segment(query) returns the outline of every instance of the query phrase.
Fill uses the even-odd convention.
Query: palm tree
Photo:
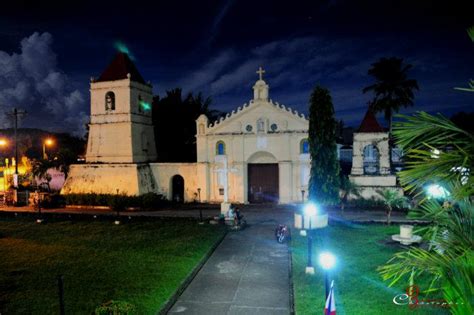
[[[391,225],[391,214],[393,209],[396,208],[400,209],[407,208],[408,208],[409,204],[408,199],[404,196],[399,195],[399,192],[395,190],[391,189],[386,189],[382,190],[378,190],[377,192],[382,198],[382,200],[386,208],[387,218],[387,225]]]
[[[350,196],[360,197],[360,189],[358,185],[353,182],[345,175],[344,174],[341,178],[340,195],[341,195],[340,202],[340,207],[341,211],[344,211],[345,207],[346,206]]]
[[[190,93],[184,97],[181,88],[176,88],[165,92],[165,96],[160,98],[156,96],[153,101],[153,122],[155,130],[155,137],[158,159],[161,162],[191,162],[196,161],[196,147],[195,142],[196,128],[196,124],[195,120],[202,114],[206,114],[211,122],[218,117],[220,112],[209,108],[213,100],[209,97],[205,98],[201,93],[194,95]],[[170,134],[174,135],[171,138]]]
[[[389,124],[390,135],[392,131],[392,120],[393,112],[398,112],[401,107],[413,106],[414,95],[413,91],[419,89],[417,81],[413,79],[408,79],[408,72],[413,66],[409,64],[403,65],[403,59],[392,57],[390,58],[382,58],[377,62],[372,64],[372,67],[368,70],[368,74],[374,77],[377,82],[363,89],[363,93],[374,92],[374,99],[370,102],[370,106],[377,112],[383,112],[385,117]]]
[[[32,175],[37,178],[41,180],[41,179],[45,179],[47,180],[48,188],[49,186],[49,182],[51,181],[51,177],[48,173],[49,169],[54,167],[53,163],[51,161],[44,159],[37,159],[39,160],[34,160],[32,163]]]
[[[406,120],[395,123],[394,133],[397,143],[407,154],[408,161],[405,170],[399,173],[401,183],[406,191],[425,197],[418,208],[410,211],[409,216],[416,219],[428,220],[432,223],[418,231],[429,244],[427,249],[413,247],[406,251],[398,253],[385,265],[378,269],[385,280],[391,280],[390,286],[413,273],[415,277],[425,274],[432,278],[432,287],[443,294],[446,301],[456,304],[449,308],[453,314],[474,314],[474,207],[473,203],[474,187],[472,172],[474,168],[474,135],[458,127],[448,119],[440,115],[435,116],[420,112],[413,116],[399,116]],[[438,200],[428,196],[425,192],[427,185],[435,183],[442,186],[450,193],[445,200]]]

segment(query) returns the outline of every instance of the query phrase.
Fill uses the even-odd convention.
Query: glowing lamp
[[[51,139],[49,138],[45,140],[45,145],[50,146],[52,146],[54,143],[55,142]]]
[[[308,203],[304,208],[304,214],[307,216],[315,216],[318,211],[318,210],[315,204],[311,203]]]
[[[449,196],[450,194],[445,188],[440,185],[436,184],[430,184],[426,189],[428,195],[433,198],[445,198]]]
[[[324,270],[329,270],[333,268],[336,262],[336,259],[334,255],[329,252],[324,252],[319,255],[319,263]]]
[[[142,101],[140,103],[142,107],[145,111],[149,111],[151,109],[151,105],[149,103]]]
[[[6,139],[0,139],[0,146],[2,146],[2,147],[7,145],[8,143]]]

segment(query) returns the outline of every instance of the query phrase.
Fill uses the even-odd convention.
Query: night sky
[[[451,115],[458,111],[473,111],[474,93],[453,90],[457,86],[466,87],[469,79],[474,77],[474,44],[467,35],[466,28],[474,24],[474,1],[337,1],[154,1],[150,4],[140,1],[127,1],[125,6],[116,1],[81,1],[10,1],[14,3],[0,5],[0,109],[3,113],[15,106],[28,110],[28,115],[22,122],[22,127],[37,127],[53,131],[66,131],[81,134],[89,113],[89,77],[98,77],[116,53],[118,42],[127,47],[143,77],[153,84],[155,94],[162,96],[167,89],[181,87],[185,91],[201,92],[213,98],[213,107],[225,111],[235,109],[252,98],[251,87],[257,79],[256,70],[261,64],[266,71],[264,78],[270,86],[270,98],[307,114],[309,93],[317,83],[330,88],[338,120],[343,119],[346,125],[359,125],[371,95],[363,95],[362,89],[373,81],[367,74],[371,64],[382,57],[400,57],[414,66],[410,76],[419,81],[420,91],[416,93],[415,106],[407,111],[423,110]],[[8,122],[4,116],[0,122],[7,128]]]

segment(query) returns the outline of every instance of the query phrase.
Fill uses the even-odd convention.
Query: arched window
[[[110,91],[106,93],[105,98],[105,109],[108,110],[115,110],[115,94],[111,91]]]
[[[380,173],[379,172],[379,153],[377,147],[373,145],[368,145],[364,147],[363,154],[363,164],[364,174],[371,175]]]
[[[199,124],[199,134],[204,134],[205,132],[205,128],[204,124],[200,123],[202,124]]]
[[[263,119],[258,119],[257,122],[257,132],[264,132],[265,130],[265,123]]]
[[[300,154],[308,154],[309,152],[309,143],[308,139],[302,139],[300,143]]]
[[[224,155],[226,154],[225,149],[225,143],[222,141],[218,141],[216,144],[216,155]]]

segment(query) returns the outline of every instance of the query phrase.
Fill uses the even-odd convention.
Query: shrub
[[[41,207],[49,209],[52,208],[61,208],[65,206],[66,204],[66,200],[64,196],[57,194],[52,194],[50,195],[46,195],[44,199],[41,202]]]
[[[153,193],[148,193],[141,196],[142,205],[141,205],[143,209],[147,209],[158,208],[162,206],[166,203],[162,195],[158,195]]]
[[[149,193],[139,196],[128,196],[121,194],[118,195],[114,194],[104,194],[88,193],[86,194],[70,194],[64,195],[65,202],[69,205],[101,206],[108,206],[117,212],[117,207],[121,211],[128,207],[138,207],[144,209],[160,208],[167,204],[167,201],[160,195],[153,193]]]

